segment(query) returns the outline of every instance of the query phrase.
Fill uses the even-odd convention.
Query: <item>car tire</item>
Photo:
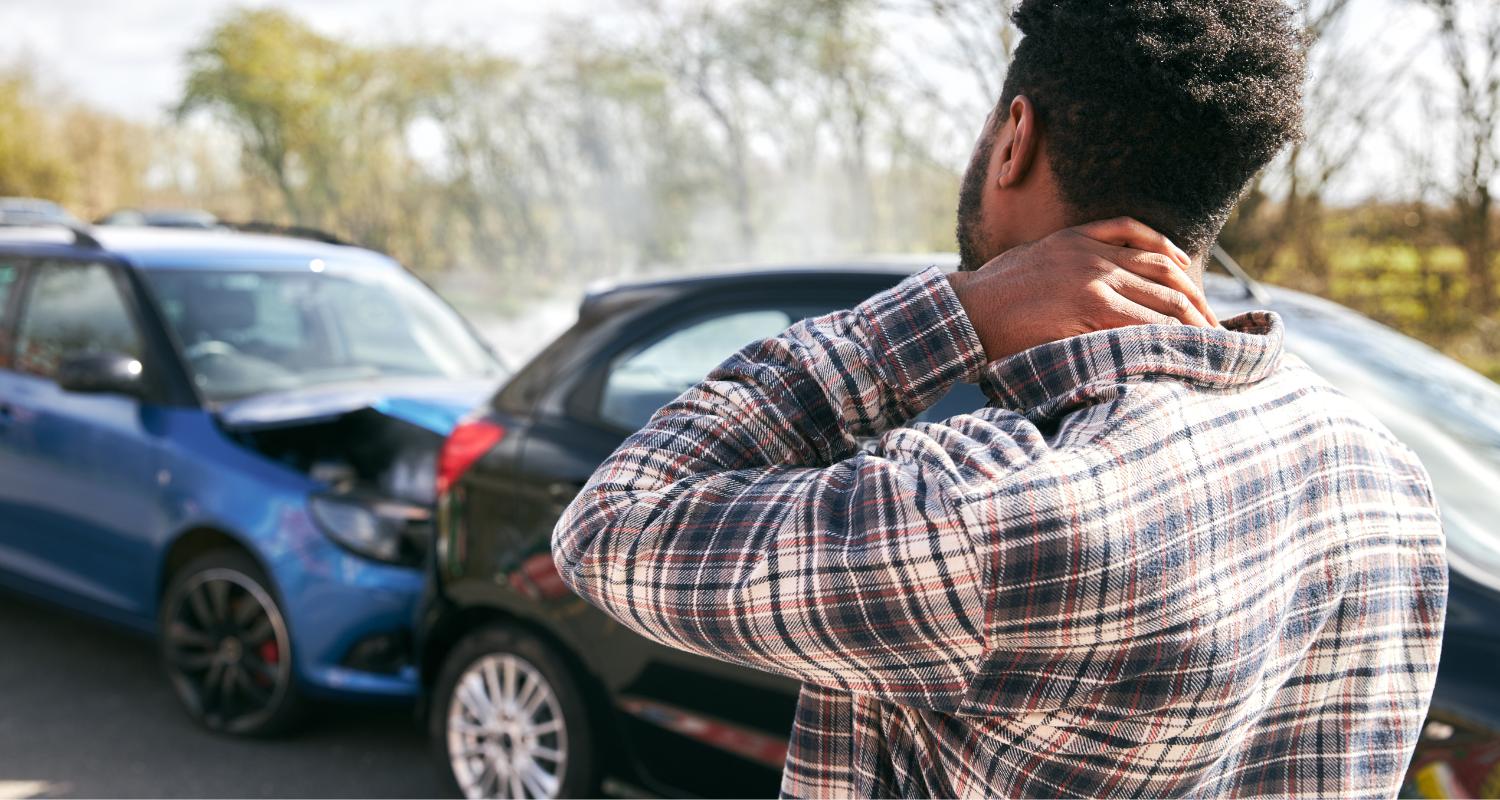
[[[513,625],[490,625],[470,633],[452,649],[438,675],[428,715],[431,744],[449,788],[459,797],[589,797],[598,795],[596,748],[584,695],[571,668],[543,640]]]
[[[224,549],[198,556],[173,574],[160,604],[159,625],[160,651],[165,671],[182,706],[196,723],[214,732],[253,737],[265,737],[287,732],[300,721],[303,702],[294,680],[291,641],[285,619],[267,576],[254,559],[240,550]]]

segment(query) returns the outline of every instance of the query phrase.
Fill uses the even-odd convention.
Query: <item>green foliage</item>
[[[1266,281],[1324,295],[1436,347],[1495,379],[1500,380],[1500,315],[1478,310],[1472,300],[1475,287],[1466,252],[1449,237],[1454,212],[1417,203],[1401,204],[1368,203],[1355,208],[1323,210],[1316,233],[1306,235],[1304,245],[1268,248],[1276,252],[1262,276]],[[1491,261],[1490,270],[1500,269],[1500,258]]]
[[[180,119],[202,110],[224,122],[240,142],[246,174],[271,186],[279,201],[275,207],[256,209],[260,215],[329,230],[388,252],[422,270],[439,270],[462,252],[453,239],[439,236],[450,228],[445,223],[447,186],[414,158],[408,141],[413,125],[426,114],[444,108],[444,101],[460,88],[503,76],[509,65],[498,60],[469,57],[451,49],[398,46],[369,48],[347,45],[324,37],[279,9],[235,11],[210,32],[205,43],[188,54],[188,81],[177,113]]]
[[[34,85],[29,73],[18,69],[0,76],[0,195],[63,197],[70,193],[74,177],[63,153],[51,145],[53,132],[34,94]]]
[[[154,153],[151,132],[146,128],[71,102],[58,93],[45,91],[31,70],[20,65],[0,69],[0,196],[31,196],[49,198],[69,205],[87,217],[99,214],[121,201],[130,202],[140,195]]]
[[[666,265],[842,254],[856,250],[949,249],[954,178],[906,127],[906,115],[889,100],[895,77],[874,56],[883,42],[869,20],[874,0],[748,0],[739,4],[640,2],[645,24],[627,36],[597,31],[588,19],[564,21],[531,65],[434,46],[354,46],[324,37],[282,10],[243,10],[230,13],[188,56],[189,77],[177,117],[210,114],[235,134],[248,180],[276,202],[255,208],[256,215],[327,229],[388,251],[422,271],[481,270],[517,288],[544,291],[556,275],[570,281]],[[426,135],[429,152],[419,157],[412,143],[416,132]]]

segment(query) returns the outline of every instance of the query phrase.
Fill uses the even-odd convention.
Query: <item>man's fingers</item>
[[[1191,263],[1190,257],[1162,234],[1135,219],[1128,217],[1118,217],[1077,226],[1073,230],[1103,243],[1159,253],[1173,259],[1187,268]]]
[[[1184,293],[1143,278],[1129,272],[1119,271],[1107,281],[1119,295],[1140,309],[1128,309],[1127,313],[1140,313],[1142,319],[1134,324],[1155,324],[1162,314],[1185,324],[1200,327],[1213,327],[1189,297]],[[1154,314],[1139,312],[1148,310]]]
[[[1211,326],[1217,327],[1220,322],[1211,308],[1202,289],[1177,262],[1158,254],[1127,248],[1112,248],[1107,258],[1120,267],[1145,279],[1186,295]]]
[[[1098,330],[1102,330],[1139,325],[1184,325],[1177,317],[1152,310],[1113,290],[1110,300],[1105,301],[1108,308],[1107,319],[1103,320]]]
[[[1130,247],[1112,245],[1096,242],[1091,245],[1099,256],[1118,267],[1186,295],[1210,324],[1216,328],[1219,324],[1219,320],[1211,308],[1201,287],[1178,261],[1158,253]]]

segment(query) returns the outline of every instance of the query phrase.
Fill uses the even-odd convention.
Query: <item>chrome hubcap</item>
[[[451,770],[461,790],[470,798],[557,798],[567,759],[567,732],[556,692],[533,664],[514,654],[489,654],[472,663],[458,681],[448,707],[447,736]]]

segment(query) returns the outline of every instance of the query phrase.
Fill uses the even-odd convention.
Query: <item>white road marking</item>
[[[23,800],[30,798],[58,795],[63,787],[59,784],[46,781],[30,781],[0,780],[0,800]]]

